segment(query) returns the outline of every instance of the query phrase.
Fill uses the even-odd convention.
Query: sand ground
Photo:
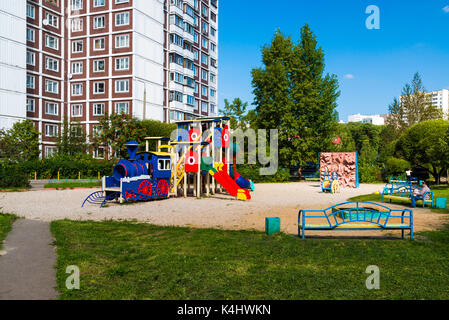
[[[343,189],[341,193],[333,195],[329,194],[323,194],[318,183],[291,183],[287,184],[257,184],[251,201],[243,202],[234,200],[222,195],[218,195],[198,200],[194,198],[183,198],[137,203],[123,206],[113,203],[104,209],[90,205],[81,209],[81,204],[88,195],[97,190],[93,189],[86,189],[55,191],[33,191],[21,193],[0,193],[0,211],[7,213],[12,213],[24,218],[49,222],[60,219],[101,221],[106,220],[135,220],[162,226],[186,226],[200,228],[215,228],[233,230],[264,230],[265,217],[281,217],[282,232],[293,234],[297,234],[297,228],[298,210],[303,209],[324,209],[343,202],[354,196],[373,193],[382,190],[383,185],[363,185],[358,189]],[[415,231],[436,230],[444,228],[445,224],[449,224],[449,216],[417,208],[414,209]],[[309,232],[314,236],[385,236],[381,232],[373,231],[355,232]],[[392,208],[399,209],[404,208],[400,206],[387,205]]]

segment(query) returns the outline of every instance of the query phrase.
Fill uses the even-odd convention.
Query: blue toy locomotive
[[[151,199],[164,199],[169,197],[170,189],[170,184],[172,172],[171,167],[171,154],[164,152],[143,152],[137,153],[139,145],[136,141],[131,141],[126,144],[129,160],[122,160],[113,168],[113,177],[104,177],[102,181],[102,191],[93,193],[84,201],[83,206],[87,203],[105,205],[108,201],[117,200],[121,203],[135,201],[147,201]]]

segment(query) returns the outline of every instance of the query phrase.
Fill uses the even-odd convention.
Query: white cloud
[[[347,79],[353,79],[356,77],[352,74],[346,74],[344,77]]]
[[[446,13],[449,13],[449,5],[446,5],[446,6],[441,9]]]

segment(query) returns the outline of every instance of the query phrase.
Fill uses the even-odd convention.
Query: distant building
[[[428,92],[427,95],[431,96],[429,97],[432,105],[438,107],[443,113],[446,118],[449,117],[449,90],[445,89],[441,89],[443,90]],[[404,96],[400,96],[400,100],[402,103]]]
[[[386,117],[385,115],[366,115],[356,114],[354,115],[350,115],[348,118],[348,123],[370,123],[374,125],[385,125],[385,121]]]

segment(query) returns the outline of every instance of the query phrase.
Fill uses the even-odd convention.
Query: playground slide
[[[212,176],[231,196],[236,197],[240,200],[250,200],[251,196],[249,190],[243,189],[230,177],[224,169],[226,167],[222,164],[219,164],[214,168],[211,167],[209,171]]]
[[[255,190],[255,186],[253,182],[241,176],[238,171],[237,172],[236,170],[234,175],[234,170],[231,166],[230,171],[230,177],[234,180],[235,180],[238,186],[244,189],[249,189],[247,190],[253,191]]]

